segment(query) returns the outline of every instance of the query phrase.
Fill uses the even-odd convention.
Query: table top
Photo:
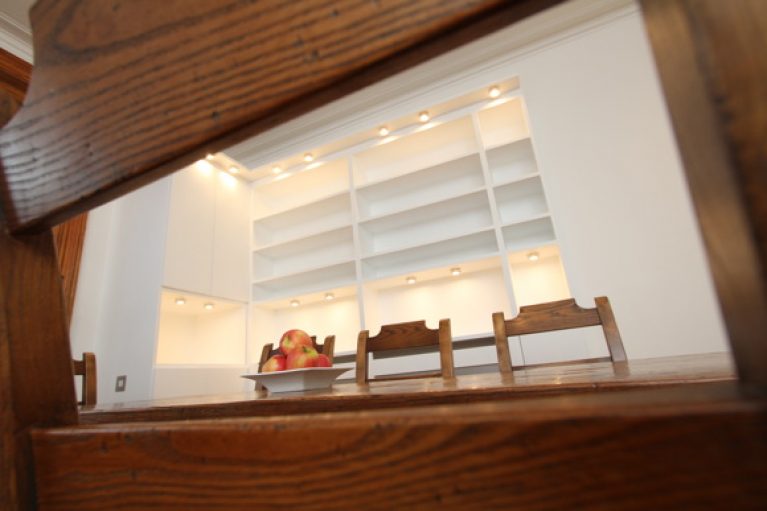
[[[99,405],[93,408],[81,410],[81,424],[158,420],[186,420],[191,419],[281,415],[394,408],[414,406],[505,400],[553,394],[616,390],[736,380],[736,374],[730,355],[725,353],[634,360],[624,364],[595,362],[516,369],[512,377],[491,373],[458,376],[454,379],[430,378],[382,381],[361,385],[354,383],[337,383],[328,389],[272,394],[264,390],[222,395],[213,395]]]

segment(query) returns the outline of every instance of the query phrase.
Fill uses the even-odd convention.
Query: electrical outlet
[[[116,378],[115,391],[116,392],[123,392],[126,390],[127,380],[127,375],[121,375]]]

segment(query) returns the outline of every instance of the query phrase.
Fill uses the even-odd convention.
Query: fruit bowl
[[[241,377],[261,383],[265,387],[272,393],[300,391],[318,389],[329,388],[335,379],[342,374],[350,370],[350,368],[328,367],[315,367],[311,368],[293,369],[288,370],[262,373],[245,374]]]

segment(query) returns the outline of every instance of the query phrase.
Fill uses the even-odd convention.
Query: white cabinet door
[[[246,302],[249,298],[249,255],[250,251],[249,234],[249,220],[250,188],[248,184],[225,174],[220,174],[217,180],[215,204],[215,224],[212,239],[213,252],[212,259],[212,276],[211,295]]]
[[[205,173],[194,165],[173,175],[165,261],[164,284],[168,287],[205,294],[209,293],[211,287],[213,260],[213,238],[215,219],[216,172]]]
[[[206,171],[194,165],[177,173],[173,177],[166,252],[164,285],[171,288],[240,301],[248,301],[249,245],[249,186],[240,180],[215,170]]]

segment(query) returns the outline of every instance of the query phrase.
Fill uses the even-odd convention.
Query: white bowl
[[[329,388],[337,377],[350,370],[350,368],[328,367],[322,367],[320,368],[305,368],[263,373],[245,374],[241,377],[249,379],[259,382],[271,392],[288,392]]]

